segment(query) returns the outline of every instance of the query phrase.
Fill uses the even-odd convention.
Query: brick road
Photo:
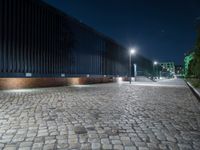
[[[190,149],[200,150],[200,104],[185,84],[180,80],[171,80],[158,83],[134,83],[131,85],[127,83],[117,84],[102,84],[85,86],[63,87],[28,90],[10,91],[0,91],[0,149],[14,149],[27,150],[32,149],[37,150],[42,149],[46,150],[59,149],[108,149],[143,150],[170,149],[174,150],[179,149],[185,150]]]

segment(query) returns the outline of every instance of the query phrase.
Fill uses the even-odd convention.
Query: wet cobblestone
[[[35,150],[42,149],[104,149],[143,150],[170,149],[174,150],[179,149],[191,149],[200,150],[200,105],[189,89],[184,84],[181,86],[172,86],[158,85],[154,86],[148,85],[130,85],[125,83],[123,84],[104,84],[84,86],[50,88],[29,90],[11,91],[0,91],[0,149],[33,149]]]

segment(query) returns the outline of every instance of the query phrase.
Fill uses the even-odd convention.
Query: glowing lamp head
[[[130,54],[133,55],[137,52],[136,51],[135,49],[130,49]]]
[[[156,61],[155,60],[153,64],[156,65],[159,63]]]

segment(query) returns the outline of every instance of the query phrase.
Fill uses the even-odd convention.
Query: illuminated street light
[[[157,73],[157,69],[156,65],[157,67],[158,63],[159,62],[155,61],[153,63],[153,73],[156,79]],[[156,69],[155,71],[155,66],[156,68]]]
[[[132,55],[134,55],[136,52],[136,50],[134,49],[130,49],[130,53],[129,66],[129,75],[130,79],[129,80],[131,85],[131,70],[132,64],[131,66],[132,60],[131,61]]]
[[[155,60],[153,64],[156,65],[159,63],[156,61]]]
[[[136,51],[135,49],[131,49],[130,52],[131,55],[133,55],[137,52]]]

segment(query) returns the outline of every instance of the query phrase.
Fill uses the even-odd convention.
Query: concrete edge
[[[185,81],[188,86],[192,92],[199,101],[200,103],[200,93],[187,81]]]

